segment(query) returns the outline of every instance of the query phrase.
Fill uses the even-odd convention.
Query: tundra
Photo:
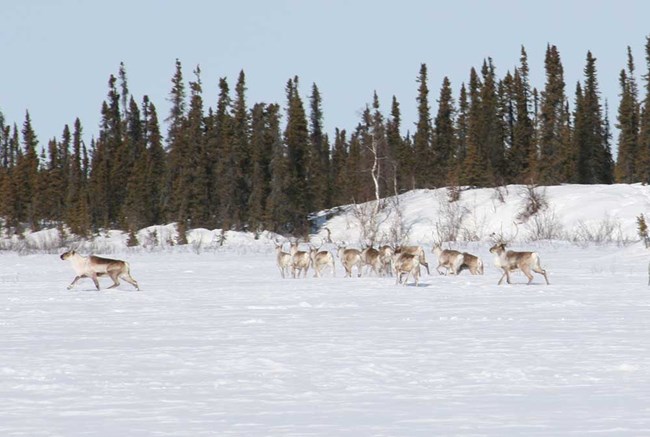
[[[71,289],[80,278],[91,278],[96,286],[97,290],[100,290],[98,277],[106,275],[110,277],[114,283],[108,289],[120,286],[120,278],[131,284],[139,291],[139,287],[137,282],[130,274],[130,268],[128,263],[124,261],[100,257],[95,255],[83,256],[72,250],[64,253],[59,257],[63,260],[69,260],[77,276],[67,288]]]
[[[528,279],[528,285],[532,282],[533,277],[531,270],[544,276],[547,286],[549,283],[546,272],[541,266],[539,257],[536,252],[519,252],[507,250],[504,243],[499,243],[490,248],[490,252],[495,255],[495,265],[503,270],[504,273],[498,283],[499,286],[505,277],[509,285],[510,283],[510,271],[520,270],[525,274]]]

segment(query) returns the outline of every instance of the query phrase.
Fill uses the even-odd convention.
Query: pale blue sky
[[[109,2],[73,0],[4,0],[0,1],[2,62],[0,70],[0,109],[8,122],[21,126],[27,109],[42,146],[53,136],[60,137],[64,125],[81,118],[86,140],[97,135],[101,103],[106,97],[108,76],[117,73],[121,60],[126,64],[129,87],[139,104],[146,93],[158,108],[160,120],[168,117],[168,98],[176,57],[182,62],[185,80],[192,79],[192,70],[200,63],[206,106],[216,106],[218,78],[226,76],[233,90],[240,69],[246,71],[249,106],[260,101],[285,104],[285,84],[290,77],[299,76],[301,93],[306,101],[314,81],[322,92],[325,127],[330,136],[336,126],[351,130],[358,124],[360,112],[377,91],[383,111],[388,115],[393,94],[401,104],[404,128],[413,131],[416,114],[417,77],[421,63],[427,63],[433,112],[444,75],[450,78],[456,99],[461,83],[468,80],[470,67],[480,67],[485,57],[492,57],[499,78],[518,64],[521,44],[528,52],[532,86],[542,89],[544,84],[544,53],[548,43],[558,46],[564,67],[568,93],[572,104],[576,81],[581,79],[588,49],[595,55],[602,98],[608,98],[612,122],[618,105],[618,76],[626,61],[626,46],[632,47],[639,77],[647,72],[644,54],[645,37],[650,35],[650,1],[512,1],[418,1],[414,0],[330,1],[210,1],[116,0]]]

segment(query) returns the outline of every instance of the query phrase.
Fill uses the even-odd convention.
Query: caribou
[[[381,261],[381,270],[384,275],[392,275],[392,262],[394,251],[392,247],[388,245],[384,245],[379,248],[379,254]]]
[[[355,249],[351,248],[347,248],[343,245],[338,247],[338,255],[343,265],[346,272],[345,277],[352,277],[352,271],[353,267],[357,266],[358,278],[362,275],[363,261],[360,250]]]
[[[427,271],[427,274],[430,274],[428,263],[426,261],[425,253],[424,249],[420,246],[401,246],[394,250],[394,254],[399,254],[404,253],[413,255],[417,256],[419,261],[419,265],[421,265],[425,267]]]
[[[75,272],[76,276],[72,282],[67,288],[72,289],[77,282],[83,278],[91,278],[97,289],[100,290],[98,277],[106,275],[110,277],[113,281],[113,285],[107,288],[114,288],[120,285],[120,277],[132,285],[139,291],[139,286],[136,280],[130,274],[130,267],[128,263],[124,261],[100,257],[95,255],[83,256],[73,250],[62,253],[60,259],[70,261]]]
[[[470,254],[466,252],[463,252],[463,263],[460,268],[460,272],[465,269],[468,269],[472,275],[484,275],[484,269],[482,260],[478,257],[474,255]]]
[[[289,273],[289,269],[291,266],[292,255],[288,253],[283,251],[282,244],[277,244],[275,245],[277,257],[276,258],[277,264],[281,274],[282,278],[285,278]]]
[[[473,275],[483,275],[484,272],[482,260],[478,257],[467,252],[461,252],[454,250],[443,250],[438,243],[432,247],[432,252],[436,254],[439,262],[437,270],[440,274],[444,274],[446,272],[441,272],[439,268],[443,267],[447,269],[447,272],[452,271],[449,273],[456,275],[460,274],[463,270],[467,269]]]
[[[525,274],[528,279],[528,284],[532,283],[533,277],[531,270],[542,275],[549,286],[549,283],[546,272],[541,266],[539,255],[535,252],[519,252],[506,250],[506,243],[499,243],[490,248],[490,253],[493,253],[495,257],[494,261],[496,266],[504,271],[502,276],[498,283],[500,286],[505,277],[508,284],[510,284],[510,271],[520,270]]]
[[[446,274],[440,270],[442,267],[446,268],[447,272],[453,275],[459,274],[464,261],[464,254],[458,251],[449,249],[443,250],[439,244],[434,244],[432,251],[436,256],[438,260],[438,265],[436,269],[439,274]]]
[[[418,285],[420,272],[419,266],[420,264],[420,258],[416,255],[403,253],[393,255],[393,263],[396,279],[396,285],[402,283],[402,276],[406,274],[403,284],[406,285],[408,281],[409,275],[413,275],[416,287]]]
[[[320,250],[320,248],[316,248],[312,246],[310,248],[310,258],[312,267],[315,272],[314,277],[320,277],[323,269],[328,266],[331,267],[333,276],[336,276],[335,271],[335,263],[334,258],[330,252],[326,250]]]
[[[291,243],[290,248],[291,262],[292,270],[292,274],[293,278],[299,278],[302,271],[303,273],[303,278],[306,278],[308,269],[310,265],[311,261],[309,252],[303,251],[298,250],[299,243],[297,241]]]
[[[362,250],[361,255],[363,262],[368,268],[368,270],[372,270],[377,276],[381,276],[382,266],[382,260],[380,256],[380,252],[376,249],[370,246]]]

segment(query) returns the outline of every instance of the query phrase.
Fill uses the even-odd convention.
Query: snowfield
[[[563,241],[511,242],[511,249],[536,250],[552,284],[547,286],[539,274],[528,287],[522,273],[513,274],[513,284],[496,286],[501,274],[493,265],[488,240],[454,245],[480,256],[486,265],[484,276],[442,276],[435,273],[436,259],[421,233],[432,275],[423,275],[419,287],[395,285],[395,279],[370,275],[346,279],[337,259],[336,277],[314,278],[312,269],[305,279],[282,279],[277,268],[272,241],[240,241],[232,234],[223,247],[206,249],[127,250],[116,245],[109,256],[128,260],[141,292],[123,282],[118,289],[96,291],[90,279],[82,279],[72,291],[65,290],[75,273],[56,253],[0,254],[0,436],[534,436],[583,435],[650,436],[650,288],[648,284],[648,250],[641,244],[574,244]],[[328,225],[334,235],[350,231],[332,219]],[[109,278],[99,278],[103,288],[111,284]]]

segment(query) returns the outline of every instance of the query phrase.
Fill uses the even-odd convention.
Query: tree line
[[[618,154],[614,162],[607,102],[601,102],[595,57],[588,51],[582,80],[577,83],[570,99],[558,47],[548,44],[544,58],[545,82],[540,90],[530,84],[527,52],[522,46],[518,66],[499,78],[491,58],[485,59],[479,69],[472,68],[455,97],[450,79],[444,77],[433,109],[426,64],[421,64],[417,78],[417,120],[413,132],[403,133],[400,103],[393,95],[388,112],[382,108],[376,91],[353,130],[336,128],[331,138],[323,129],[322,94],[315,83],[306,99],[300,94],[298,76],[287,80],[285,104],[259,102],[248,106],[245,72],[241,71],[232,90],[227,78],[219,78],[217,103],[210,107],[204,100],[200,67],[196,67],[186,83],[181,62],[177,59],[169,96],[171,107],[165,119],[165,134],[153,102],[145,95],[138,103],[130,91],[124,64],[109,78],[107,97],[102,103],[99,133],[86,145],[80,120],[64,127],[60,138],[52,138],[41,148],[27,110],[22,127],[8,124],[0,112],[0,216],[6,231],[18,234],[52,225],[86,238],[102,229],[118,228],[131,232],[155,224],[177,222],[181,244],[187,229],[199,227],[244,230],[270,230],[285,234],[303,235],[309,231],[309,213],[345,204],[387,197],[417,188],[452,187],[489,187],[515,183],[550,185],[565,183],[590,184],[650,182],[650,37],[646,39],[643,99],[637,83],[634,59],[628,46],[626,66],[619,72],[620,97],[616,119]]]

